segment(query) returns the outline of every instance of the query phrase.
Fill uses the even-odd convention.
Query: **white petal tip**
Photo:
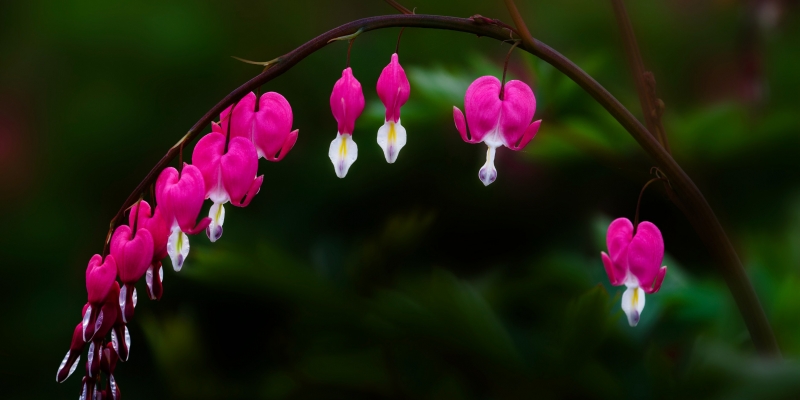
[[[630,326],[634,327],[638,325],[645,303],[645,293],[640,287],[630,287],[623,293],[622,300],[622,308],[626,315]]]
[[[356,144],[352,139],[350,134],[337,134],[337,137],[331,143],[329,150],[329,158],[333,164],[336,175],[340,178],[344,178],[347,174],[352,164],[356,161],[358,154],[358,148]]]
[[[485,166],[480,169],[479,174],[479,178],[484,185],[487,186],[494,182],[497,177],[497,171],[493,166],[489,167]]]
[[[378,130],[377,142],[383,150],[386,161],[391,164],[395,162],[401,149],[405,146],[407,140],[407,136],[405,128],[401,124],[399,119],[396,123],[392,121],[386,121],[384,125]]]

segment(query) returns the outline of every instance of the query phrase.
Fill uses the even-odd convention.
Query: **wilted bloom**
[[[82,337],[85,342],[91,340],[94,336],[96,331],[102,323],[102,308],[110,290],[114,285],[117,272],[117,265],[113,256],[109,255],[104,259],[96,253],[89,261],[86,272],[86,285],[88,296],[88,303],[84,309],[82,325]]]
[[[501,97],[501,82],[493,76],[484,76],[475,80],[468,88],[465,97],[466,120],[460,109],[454,106],[453,111],[455,124],[463,140],[469,143],[484,142],[488,147],[486,162],[479,172],[479,179],[486,185],[491,184],[498,177],[494,162],[496,147],[505,146],[513,150],[522,150],[539,130],[541,119],[531,123],[536,107],[536,102],[533,92],[529,86],[521,81],[513,80],[506,83]]]
[[[634,225],[626,218],[618,218],[610,224],[607,234],[607,244],[610,256],[602,251],[601,256],[606,271],[612,285],[619,286],[624,284],[627,288],[622,297],[622,308],[626,314],[630,325],[635,327],[638,323],[645,304],[645,293],[656,293],[660,288],[666,273],[667,267],[661,265],[664,254],[664,243],[660,230],[653,224],[647,221],[639,223],[634,233]]]
[[[345,177],[351,165],[356,161],[358,153],[357,145],[352,139],[355,122],[364,109],[365,101],[361,85],[353,75],[352,70],[349,66],[343,71],[342,76],[335,84],[330,99],[330,105],[334,116],[338,124],[338,130],[337,137],[331,143],[329,150],[329,156],[334,166],[337,176],[341,178]]]
[[[164,218],[161,208],[157,206],[153,212],[147,201],[142,200],[138,202],[131,208],[129,216],[129,226],[137,225],[148,230],[153,238],[153,256],[152,261],[146,272],[146,280],[148,291],[148,296],[154,300],[160,299],[163,292],[162,286],[163,276],[162,264],[161,260],[165,258],[168,254],[167,249],[167,243],[170,232],[169,226]]]
[[[212,123],[212,132],[200,139],[195,148],[192,157],[192,163],[201,171],[205,184],[205,197],[211,199],[213,203],[210,209],[209,216],[211,222],[206,231],[208,237],[213,243],[222,236],[225,213],[223,204],[229,201],[234,205],[240,207],[247,206],[260,188],[263,181],[263,176],[256,177],[258,166],[258,155],[252,141],[242,137],[233,137],[226,146],[226,138],[219,125]]]
[[[122,311],[123,321],[127,322],[132,318],[137,299],[135,284],[145,273],[152,262],[154,245],[152,236],[147,229],[137,226],[134,234],[130,226],[122,225],[115,230],[110,243],[110,252],[116,261],[119,277],[123,284],[119,299],[119,304]]]
[[[230,138],[241,137],[251,140],[259,156],[271,161],[279,161],[293,148],[298,136],[298,130],[291,131],[293,116],[291,107],[287,100],[280,94],[275,92],[268,92],[261,95],[256,110],[256,95],[252,91],[236,104],[229,107],[220,114],[220,125],[224,130],[218,131],[225,133],[230,129]],[[231,107],[233,107],[233,117],[229,120],[228,118],[231,114]]]
[[[156,182],[156,199],[167,223],[170,227],[170,234],[167,244],[167,250],[175,270],[179,271],[188,255],[190,246],[187,234],[193,235],[203,231],[211,222],[211,218],[204,218],[198,224],[196,221],[205,199],[205,184],[203,176],[199,169],[193,165],[184,164],[183,171],[179,172],[174,168],[170,167],[163,170]]]
[[[406,143],[406,131],[400,122],[400,110],[409,98],[410,90],[410,85],[405,73],[398,60],[398,56],[395,52],[391,57],[391,61],[383,70],[377,81],[377,93],[385,107],[385,122],[378,132],[377,142],[383,150],[387,163],[394,163],[401,149]]]

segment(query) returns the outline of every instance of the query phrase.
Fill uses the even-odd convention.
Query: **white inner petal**
[[[485,186],[487,186],[495,181],[497,176],[497,171],[494,165],[494,161],[496,152],[496,146],[489,145],[487,152],[487,157],[486,162],[479,171],[479,178]]]
[[[352,139],[351,134],[343,134],[337,133],[337,137],[331,143],[329,150],[329,157],[334,167],[336,175],[340,178],[344,178],[346,175],[351,165],[356,161],[358,154],[358,148],[356,144]]]
[[[405,146],[407,138],[406,131],[398,119],[397,123],[390,121],[385,121],[385,124],[379,129],[377,139],[379,146],[383,149],[386,161],[393,164],[396,160],[400,150]]]
[[[628,287],[622,297],[622,310],[626,313],[630,327],[635,327],[638,323],[640,319],[641,313],[645,305],[645,293],[640,287],[637,286],[633,287]]]
[[[221,236],[223,232],[222,226],[224,222],[225,216],[225,210],[222,202],[214,202],[209,211],[209,215],[211,222],[207,228],[206,231],[208,237],[211,242],[217,241]]]
[[[173,267],[175,271],[180,271],[187,256],[190,248],[188,235],[182,232],[178,227],[174,227],[168,239],[167,248]]]
[[[122,315],[123,322],[127,323],[125,315],[125,308],[127,300],[127,286],[123,285],[120,290],[119,301],[120,308]]]
[[[88,326],[92,310],[92,306],[90,305],[89,305],[86,310],[83,317],[82,322],[82,334],[84,341],[88,341],[89,338],[86,337],[86,329]]]

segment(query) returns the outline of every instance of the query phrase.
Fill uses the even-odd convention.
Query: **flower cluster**
[[[116,227],[109,242],[109,254],[96,254],[90,259],[86,272],[87,303],[84,307],[82,320],[75,328],[69,350],[58,369],[56,380],[63,383],[76,369],[82,352],[88,346],[86,371],[81,390],[81,399],[120,399],[120,389],[113,376],[116,361],[128,361],[131,343],[127,324],[132,320],[138,297],[135,285],[144,275],[149,299],[158,300],[163,294],[163,277],[162,260],[169,256],[174,270],[180,271],[189,253],[189,236],[205,231],[211,242],[221,239],[225,215],[224,204],[229,202],[236,207],[246,207],[261,188],[264,176],[257,176],[259,157],[278,162],[291,150],[297,138],[298,130],[291,131],[292,110],[285,98],[277,93],[264,93],[256,105],[256,95],[251,93],[222,113],[219,123],[212,123],[212,131],[198,141],[192,155],[192,164],[183,164],[180,169],[170,167],[162,170],[155,184],[155,207],[142,199],[130,208],[128,224]],[[197,221],[206,198],[212,202],[208,216]],[[105,382],[105,388],[100,388],[100,382]]]
[[[364,109],[365,101],[361,85],[354,76],[351,68],[347,67],[342,73],[342,77],[335,83],[330,99],[330,104],[333,115],[338,125],[337,137],[331,142],[328,155],[333,164],[336,175],[340,178],[344,178],[352,164],[356,161],[358,154],[358,148],[352,137],[356,121]],[[398,157],[399,151],[406,145],[406,131],[400,122],[400,110],[409,98],[410,90],[410,85],[405,73],[399,62],[397,53],[393,53],[389,64],[383,70],[377,82],[377,93],[385,107],[385,124],[378,130],[377,142],[382,149],[388,163],[394,163]]]

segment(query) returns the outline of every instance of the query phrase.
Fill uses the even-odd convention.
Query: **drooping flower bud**
[[[410,90],[410,85],[405,73],[398,60],[398,56],[395,52],[391,57],[391,61],[383,70],[377,81],[377,93],[385,107],[385,124],[378,130],[377,142],[383,150],[387,163],[394,163],[400,151],[406,143],[406,131],[400,122],[400,110],[409,98]]]
[[[115,258],[109,254],[104,261],[101,256],[96,254],[90,260],[86,272],[86,285],[89,303],[84,307],[82,324],[83,330],[83,339],[86,343],[93,338],[97,329],[102,322],[102,310],[103,304],[115,282],[115,278],[117,274],[117,266]]]
[[[64,382],[75,370],[80,360],[81,353],[84,347],[85,343],[83,339],[83,324],[79,323],[75,328],[69,350],[58,368],[56,380],[59,383]]]
[[[352,164],[357,160],[358,148],[352,138],[355,122],[364,109],[365,101],[361,85],[353,75],[352,70],[349,66],[343,71],[342,76],[335,84],[330,99],[330,105],[338,126],[337,137],[331,143],[329,150],[329,157],[333,164],[336,173],[339,178],[344,178]]]
[[[664,242],[660,231],[654,224],[645,221],[638,224],[635,234],[633,224],[626,218],[618,218],[610,224],[607,234],[607,243],[609,254],[601,251],[601,258],[612,285],[616,286],[625,285],[627,288],[622,297],[622,308],[627,315],[630,326],[637,326],[640,316],[645,304],[645,293],[651,294],[657,292],[660,288],[667,270],[667,266],[661,266],[664,254]]]
[[[455,125],[463,140],[470,144],[484,142],[488,147],[486,162],[479,172],[479,179],[487,186],[493,182],[497,176],[494,160],[497,147],[504,146],[513,150],[522,150],[538,131],[541,121],[530,122],[535,112],[536,102],[533,92],[529,86],[521,81],[513,80],[506,83],[504,89],[500,81],[492,76],[484,76],[475,80],[468,88],[465,97],[466,120],[461,110],[454,106],[453,110]],[[504,94],[501,99],[501,88]]]
[[[240,207],[246,207],[258,191],[263,181],[263,176],[256,177],[258,166],[258,155],[251,141],[242,137],[236,137],[231,139],[226,148],[226,138],[220,126],[212,123],[212,132],[200,139],[195,148],[192,157],[193,164],[201,171],[205,184],[205,197],[211,199],[213,203],[209,215],[211,222],[206,231],[210,240],[214,242],[221,237],[225,212],[223,206],[228,200],[234,205]]]
[[[224,129],[220,132],[226,133],[230,127],[230,138],[241,137],[251,140],[256,149],[259,156],[271,161],[279,161],[293,148],[298,136],[298,130],[291,131],[293,116],[291,106],[281,94],[274,92],[263,93],[258,101],[258,107],[256,111],[256,95],[251,92],[235,104],[229,107],[220,114],[220,126]],[[232,119],[228,120],[231,113],[231,107],[233,107]]]
[[[163,267],[161,261],[156,261],[148,267],[146,274],[145,273],[148,296],[151,300],[160,300],[163,294]]]
[[[210,218],[204,218],[199,223],[195,223],[203,204],[205,197],[205,183],[201,172],[197,167],[186,164],[180,173],[172,167],[166,168],[160,175],[156,183],[156,196],[159,207],[163,212],[164,217],[170,227],[170,235],[167,242],[167,250],[175,270],[180,271],[189,252],[189,240],[187,234],[196,234],[204,230],[211,222]]]

